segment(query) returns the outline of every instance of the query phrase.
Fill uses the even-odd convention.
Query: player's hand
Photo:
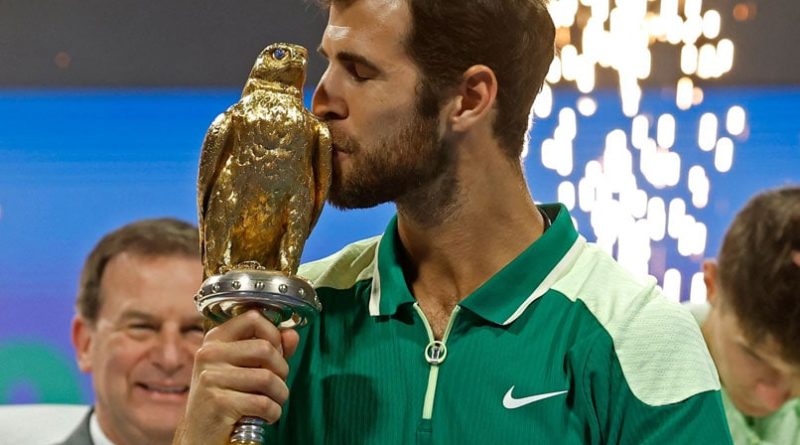
[[[280,419],[282,407],[290,392],[285,382],[289,371],[287,360],[294,352],[300,339],[295,330],[279,331],[275,326],[256,311],[249,311],[210,330],[206,335],[202,346],[196,353],[191,384],[185,416],[178,428],[173,445],[226,444],[236,422],[243,416],[259,417],[271,423]]]

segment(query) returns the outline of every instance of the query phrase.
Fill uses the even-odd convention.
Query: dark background
[[[306,46],[313,54],[328,16],[311,0],[170,0],[166,1],[100,0],[0,0],[0,87],[154,87],[187,86],[212,87],[241,86],[260,50],[271,42],[286,40]],[[702,10],[717,9],[722,17],[721,37],[733,39],[736,48],[734,70],[721,78],[704,83],[716,85],[771,85],[800,84],[800,2],[792,0],[747,1],[705,0]],[[679,72],[678,48],[663,42],[653,45],[654,65],[646,86],[674,84]],[[323,67],[321,59],[315,54],[310,63],[308,85],[315,84]],[[749,20],[739,21],[732,16],[735,5],[747,6],[751,12]],[[614,76],[598,74],[598,87],[616,87]]]

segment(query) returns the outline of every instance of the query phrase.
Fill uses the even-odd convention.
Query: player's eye
[[[357,63],[350,63],[346,64],[346,68],[352,77],[358,82],[363,82],[371,79],[375,77],[377,73],[372,69],[361,64]]]

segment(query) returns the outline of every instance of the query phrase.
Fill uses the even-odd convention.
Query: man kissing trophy
[[[201,151],[198,181],[199,228],[205,281],[195,298],[198,308],[212,324],[217,325],[254,308],[280,328],[299,327],[311,321],[322,308],[311,284],[296,275],[303,247],[324,206],[331,178],[331,140],[328,128],[303,106],[302,89],[306,78],[307,50],[299,45],[276,43],[265,48],[258,57],[245,85],[240,101],[218,116],[208,130]],[[261,418],[244,417],[235,425],[230,444],[251,445],[262,444],[266,422]]]

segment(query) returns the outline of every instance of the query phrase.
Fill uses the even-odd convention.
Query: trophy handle
[[[280,329],[285,329],[303,326],[315,318],[321,310],[321,304],[312,285],[300,277],[289,277],[277,271],[247,270],[233,270],[221,275],[216,275],[209,278],[203,283],[195,299],[198,310],[209,320],[218,325],[249,310],[257,310]],[[235,425],[229,443],[231,445],[261,445],[266,437],[266,428],[268,424],[265,420],[257,417],[243,417]]]
[[[261,445],[264,443],[267,424],[266,420],[256,417],[242,417],[235,425],[229,441],[229,445]]]

